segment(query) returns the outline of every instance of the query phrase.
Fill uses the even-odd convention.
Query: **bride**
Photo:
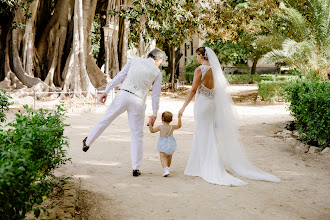
[[[226,169],[232,173],[246,178],[276,182],[280,182],[280,179],[257,168],[248,160],[242,144],[236,127],[233,106],[233,102],[227,91],[228,83],[222,72],[218,59],[213,50],[207,47],[199,47],[196,51],[198,61],[201,65],[195,70],[192,87],[179,114],[182,116],[186,106],[189,104],[195,94],[196,94],[194,109],[194,133],[191,153],[186,167],[184,173],[191,176],[199,176],[210,183],[229,186],[235,186],[246,185],[247,183],[229,174]]]

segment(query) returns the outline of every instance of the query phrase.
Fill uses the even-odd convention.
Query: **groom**
[[[131,156],[133,172],[133,176],[138,176],[142,173],[138,170],[142,160],[143,152],[143,129],[146,105],[146,98],[149,92],[151,85],[153,85],[152,94],[152,104],[153,114],[151,117],[153,124],[156,119],[159,106],[159,102],[161,89],[162,77],[159,67],[166,57],[164,52],[157,47],[148,54],[148,58],[132,58],[114,78],[107,86],[105,91],[99,100],[103,103],[106,101],[108,93],[120,83],[122,83],[117,94],[107,110],[104,116],[93,128],[88,137],[83,140],[83,151],[87,151],[91,145],[112,122],[115,119],[124,112],[127,111],[131,137]]]

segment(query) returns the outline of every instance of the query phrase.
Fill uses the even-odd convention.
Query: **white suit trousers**
[[[146,106],[145,101],[139,97],[131,93],[124,91],[120,90],[108,108],[104,116],[93,128],[88,137],[86,141],[86,145],[90,146],[102,133],[112,122],[115,119],[121,114],[126,111],[127,111],[130,130],[131,138],[131,154],[132,166],[133,170],[138,169],[142,161],[143,153],[143,128],[145,116],[145,112]]]

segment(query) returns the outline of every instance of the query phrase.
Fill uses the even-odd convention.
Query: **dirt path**
[[[92,127],[103,115],[106,107],[100,107],[98,111],[87,113],[69,113],[68,121],[72,126],[65,131],[70,140],[69,155],[72,159],[72,163],[60,168],[59,172],[65,175],[73,176],[77,181],[81,180],[82,190],[87,207],[89,217],[84,219],[102,220],[107,219],[330,219],[330,159],[320,155],[297,154],[291,153],[287,143],[270,132],[278,130],[285,122],[291,119],[284,105],[262,106],[238,106],[238,112],[240,117],[239,129],[249,157],[256,166],[281,178],[282,183],[273,183],[244,179],[249,185],[240,187],[228,187],[209,184],[200,178],[184,176],[183,172],[190,153],[193,131],[193,104],[190,104],[183,117],[183,127],[175,133],[178,145],[178,149],[174,155],[170,178],[161,178],[162,170],[156,147],[158,135],[150,134],[146,126],[144,132],[144,159],[141,167],[142,175],[136,178],[131,175],[130,145],[129,130],[126,114],[121,115],[100,137],[86,154],[81,149],[81,141],[90,131]],[[176,115],[183,102],[163,97],[159,114],[165,110],[170,110]],[[147,115],[151,115],[151,105],[148,99]]]

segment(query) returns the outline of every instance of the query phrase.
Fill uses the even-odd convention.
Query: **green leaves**
[[[198,66],[200,66],[199,62],[197,60],[195,55],[193,55],[189,57],[188,58],[185,64],[185,72],[191,72],[193,74],[195,70]]]
[[[233,42],[229,40],[224,42],[220,39],[216,41],[206,41],[205,46],[207,46],[214,50],[218,57],[221,62],[225,64],[229,63],[238,64],[247,64],[247,63],[249,56],[249,49],[248,51],[246,46],[245,48],[240,42]]]
[[[260,79],[260,75],[258,74],[225,74],[225,76],[229,84],[253,84],[257,83]]]
[[[284,89],[289,83],[288,81],[267,81],[261,80],[258,84],[258,93],[260,96],[262,101],[271,101],[280,97]]]
[[[0,19],[3,19],[3,17],[7,17],[9,16],[13,17],[15,11],[19,9],[25,10],[23,11],[25,12],[24,15],[26,19],[27,19],[31,18],[32,14],[30,11],[30,7],[31,3],[35,0],[16,1],[12,0],[0,0]],[[25,28],[25,22],[21,23],[12,22],[12,26],[14,29],[21,28]]]
[[[5,113],[9,110],[9,99],[11,99],[11,97],[7,94],[5,90],[0,90],[0,122],[4,122],[6,121],[6,117]]]
[[[8,124],[9,130],[0,132],[0,219],[24,219],[26,212],[32,210],[34,204],[38,204],[42,202],[44,196],[49,195],[53,188],[54,183],[52,172],[55,168],[69,160],[66,156],[66,151],[65,147],[69,145],[65,136],[63,135],[66,124],[63,122],[65,118],[64,111],[59,105],[55,111],[43,110],[35,111],[25,106],[27,114],[16,114],[16,121]],[[34,208],[36,216],[40,214],[40,210]]]
[[[273,45],[281,45],[279,48],[278,46],[271,48],[274,50],[265,55],[266,61],[282,63],[297,69],[304,73],[311,73],[312,77],[325,77],[330,67],[330,27],[330,22],[329,18],[330,14],[329,7],[330,2],[327,0],[315,0],[298,2],[289,0],[285,0],[286,3],[281,3],[281,9],[266,27],[270,33],[269,35],[273,37]]]
[[[123,10],[113,11],[110,14],[126,18],[130,21],[130,34],[129,39],[134,45],[138,45],[140,33],[143,33],[144,42],[148,42],[152,39],[156,39],[159,45],[166,45],[176,47],[180,46],[184,41],[187,38],[199,33],[201,29],[200,28],[201,23],[199,18],[202,13],[202,8],[198,0],[155,0],[147,1],[133,0],[132,7]],[[144,15],[145,23],[141,21],[141,16]]]
[[[319,147],[323,148],[330,147],[330,85],[329,81],[305,80],[301,80],[295,82],[288,86],[286,90],[287,94],[287,100],[291,102],[291,104],[289,108],[293,117],[295,117],[296,127],[300,135],[300,139],[307,142],[313,141],[318,143]]]

